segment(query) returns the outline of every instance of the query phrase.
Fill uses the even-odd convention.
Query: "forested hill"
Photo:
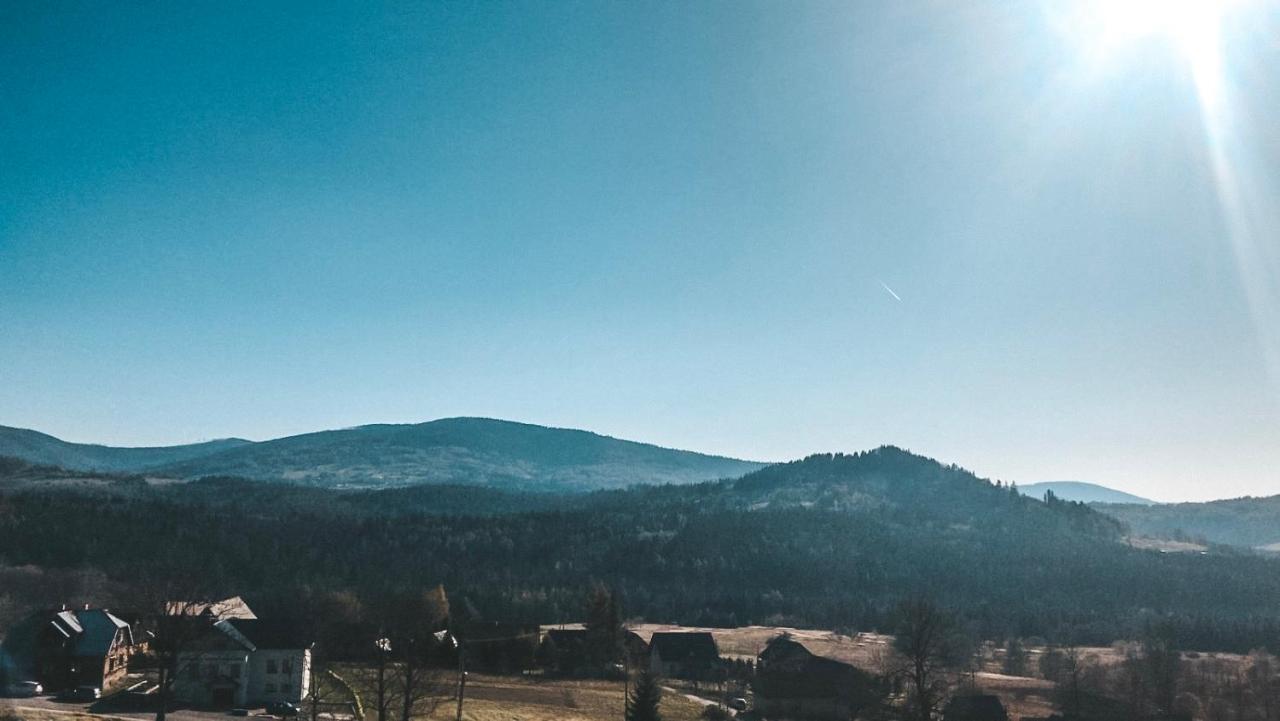
[[[147,569],[198,568],[224,592],[247,594],[257,604],[289,606],[343,592],[363,598],[384,589],[443,583],[458,606],[489,620],[552,622],[578,619],[584,592],[595,582],[607,582],[623,594],[627,615],[659,621],[722,625],[761,624],[870,629],[883,627],[889,609],[905,596],[927,594],[955,609],[984,637],[1041,635],[1054,640],[1101,643],[1138,634],[1154,615],[1177,621],[1186,647],[1208,649],[1280,648],[1280,562],[1243,554],[1179,555],[1137,550],[1120,543],[1118,523],[1081,504],[1040,501],[900,449],[886,448],[854,455],[821,455],[759,471],[737,480],[564,495],[517,493],[476,486],[423,486],[372,491],[348,491],[214,478],[183,484],[153,485],[139,478],[103,478],[95,485],[0,484],[0,566],[98,570],[123,583],[138,576],[137,558],[148,558]],[[47,605],[59,598],[14,599],[10,606]]]
[[[625,441],[589,432],[478,418],[455,418],[408,425],[373,425],[298,435],[257,443],[233,440],[169,448],[127,449],[71,444],[30,431],[0,428],[0,454],[70,469],[138,473],[185,478],[229,476],[330,487],[388,487],[427,483],[472,484],[531,491],[586,491],[640,484],[689,483],[737,476],[761,468],[763,464]]]
[[[69,470],[112,472],[137,472],[212,454],[251,443],[241,439],[224,439],[194,444],[160,447],[116,447],[68,442],[33,430],[0,426],[0,456],[17,458],[36,464],[58,467]]]
[[[1204,540],[1210,542],[1280,552],[1280,496],[1250,497],[1199,503],[1162,504],[1153,506],[1097,505],[1099,510],[1125,521],[1137,534],[1179,540]]]

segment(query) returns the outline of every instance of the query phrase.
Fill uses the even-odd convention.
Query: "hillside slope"
[[[0,455],[24,460],[31,463],[73,470],[134,473],[144,471],[164,465],[177,463],[250,444],[247,440],[231,438],[193,444],[159,447],[115,447],[67,442],[52,436],[32,430],[0,426]]]
[[[1163,504],[1151,506],[1097,505],[1098,509],[1127,523],[1135,534],[1179,540],[1187,538],[1204,540],[1215,543],[1280,552],[1280,496],[1252,497],[1196,503]]]
[[[220,475],[339,488],[404,486],[419,484],[472,484],[530,491],[585,491],[641,484],[679,484],[741,476],[765,464],[670,449],[574,430],[479,418],[454,418],[409,425],[373,425],[298,435],[258,443],[234,440],[158,449],[125,449],[71,444],[27,430],[0,434],[0,454],[69,469],[140,473],[186,478]]]
[[[813,627],[881,628],[894,604],[904,597],[927,593],[959,612],[986,637],[1039,635],[1061,641],[1106,643],[1138,633],[1154,614],[1180,622],[1187,647],[1242,649],[1280,643],[1280,562],[1231,553],[1165,554],[1126,547],[1118,522],[1080,503],[1038,501],[959,469],[891,447],[852,455],[821,455],[764,469],[734,480],[556,496],[522,494],[490,488],[434,485],[351,491],[227,479],[154,486],[137,480],[69,488],[0,489],[0,564],[97,569],[120,579],[136,574],[136,558],[147,557],[155,568],[205,567],[227,590],[290,604],[315,589],[358,596],[372,589],[444,584],[454,599],[488,619],[545,623],[580,618],[583,593],[598,581],[622,593],[628,615],[696,625],[778,624]]]
[[[1036,498],[1043,498],[1046,491],[1051,491],[1058,497],[1064,500],[1087,503],[1105,503],[1151,505],[1156,502],[1145,498],[1097,484],[1077,481],[1051,481],[1023,485],[1018,488],[1027,495]]]

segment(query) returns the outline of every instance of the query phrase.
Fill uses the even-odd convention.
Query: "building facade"
[[[127,675],[129,660],[135,649],[131,626],[107,610],[86,607],[74,611],[65,609],[39,612],[26,618],[6,634],[0,665],[0,673],[5,683],[37,681],[51,691],[80,686],[93,686],[108,692],[121,683]]]
[[[253,707],[275,702],[299,703],[310,693],[311,675],[311,643],[290,624],[258,619],[228,618],[212,624],[208,632],[192,645],[192,649],[180,656],[174,686],[175,698],[200,707]]]

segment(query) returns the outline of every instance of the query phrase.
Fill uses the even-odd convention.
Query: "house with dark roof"
[[[623,650],[627,665],[632,668],[639,668],[649,661],[650,649],[649,642],[641,635],[632,629],[624,629],[623,636]]]
[[[820,650],[806,646],[802,640],[784,634],[771,640],[758,656],[756,674],[752,683],[756,709],[765,716],[804,719],[850,719],[885,695],[886,689],[884,681],[846,661],[822,655]]]
[[[85,685],[109,690],[126,676],[129,659],[135,648],[131,625],[106,610],[86,607],[75,611],[64,609],[38,612],[29,616],[8,632],[0,652],[0,673],[5,683],[33,680],[52,690]]]
[[[651,637],[649,643],[649,672],[662,677],[698,680],[707,678],[720,663],[719,648],[710,632],[656,632]]]
[[[1005,708],[998,696],[987,694],[961,694],[951,698],[943,709],[943,721],[1008,721],[1009,717]]]
[[[311,680],[311,651],[313,644],[294,621],[236,618],[226,618],[215,622],[179,657],[173,692],[177,699],[197,706],[218,708],[255,706],[280,701],[298,703],[309,693]]]
[[[606,668],[591,668],[588,631],[580,625],[547,629],[543,635],[537,654],[538,662],[546,669],[556,674],[590,676],[613,672],[614,660],[609,661]],[[624,665],[631,668],[640,668],[649,664],[649,644],[642,635],[631,629],[623,628],[621,638],[621,652]]]

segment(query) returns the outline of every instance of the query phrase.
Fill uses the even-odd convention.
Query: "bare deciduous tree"
[[[897,672],[905,680],[909,691],[908,708],[909,716],[920,721],[929,721],[942,705],[952,684],[950,670],[966,653],[955,618],[928,599],[919,598],[903,602],[898,608],[894,647],[901,657]]]
[[[197,639],[208,631],[211,620],[200,615],[218,597],[213,591],[213,580],[202,570],[156,564],[151,572],[137,579],[132,587],[128,601],[140,616],[145,628],[145,638],[149,654],[154,660],[158,676],[156,721],[165,721],[167,711],[173,700],[173,684],[183,670],[182,666]]]

